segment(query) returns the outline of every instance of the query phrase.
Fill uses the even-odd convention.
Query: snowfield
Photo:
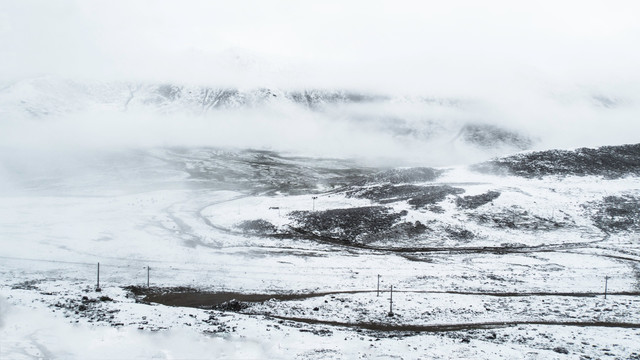
[[[11,168],[0,201],[0,359],[66,358],[79,359],[144,358],[279,358],[322,359],[345,358],[516,358],[640,358],[640,245],[637,234],[638,217],[625,205],[640,193],[640,178],[632,175],[615,179],[589,175],[535,178],[481,174],[462,167],[444,169],[434,180],[386,182],[375,179],[379,171],[336,160],[287,157],[260,151],[225,152],[214,149],[153,148],[145,151],[84,154],[72,168],[47,169],[48,156],[36,155],[28,168]],[[389,220],[393,233],[374,225]],[[206,301],[221,294],[229,294],[224,302]],[[98,262],[101,292],[96,291]]]

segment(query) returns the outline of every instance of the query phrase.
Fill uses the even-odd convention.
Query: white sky
[[[428,109],[416,116],[419,120],[483,122],[504,125],[537,139],[537,148],[588,146],[639,142],[640,126],[640,1],[380,1],[318,1],[72,0],[0,0],[0,84],[43,75],[75,80],[167,82],[213,86],[350,89],[393,94],[464,98],[479,105],[453,119]],[[266,124],[263,110],[256,114],[227,115],[241,118],[231,123],[222,118],[213,132],[211,121],[170,119],[162,126],[153,114],[128,118],[120,112],[73,115],[45,126],[16,121],[0,129],[0,142],[33,138],[35,143],[59,143],[120,144],[125,140],[140,146],[144,133],[150,144],[216,144],[228,142],[249,147],[277,147],[322,153],[330,149],[339,153],[382,157],[415,158],[422,153],[440,159],[445,155],[471,162],[473,154],[452,155],[438,144],[409,143],[382,130],[368,135],[362,129],[311,114],[302,121],[299,113],[278,113]],[[595,104],[594,95],[615,100],[620,106],[608,108]],[[390,117],[402,114],[402,105],[395,105]]]
[[[526,85],[563,86],[626,86],[639,80],[640,1],[334,1],[198,1],[0,0],[0,77],[7,79],[46,74],[74,77],[181,81],[255,86],[290,85],[367,88],[425,92],[466,93],[501,91],[500,86]]]

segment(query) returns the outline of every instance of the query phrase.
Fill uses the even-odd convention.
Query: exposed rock
[[[414,206],[414,208],[422,208],[431,205],[435,204],[442,201],[449,195],[455,195],[459,194],[464,193],[464,189],[452,187],[447,185],[443,185],[441,186],[434,186],[424,187],[422,192],[411,198],[408,203]]]
[[[458,137],[462,137],[467,142],[483,148],[510,147],[522,150],[529,149],[532,145],[533,141],[528,137],[519,133],[493,125],[487,124],[466,124],[460,131]]]
[[[628,194],[623,196],[608,196],[603,198],[602,202],[593,202],[583,205],[591,212],[591,216],[596,226],[605,231],[640,231],[640,197],[635,197]]]
[[[403,168],[387,170],[373,174],[368,182],[380,182],[382,183],[387,182],[392,184],[424,182],[432,181],[438,178],[444,171],[436,169],[424,167],[417,167],[415,168]]]
[[[242,310],[247,308],[249,306],[247,303],[236,301],[238,300],[229,300],[231,301],[224,302],[224,303],[213,306],[213,309],[219,310],[230,311],[238,312]]]
[[[347,196],[370,199],[378,202],[384,204],[402,201],[407,201],[416,208],[422,208],[428,205],[432,205],[442,201],[449,195],[454,195],[464,193],[464,189],[452,187],[447,185],[422,186],[410,185],[393,185],[385,184],[351,191],[347,193]]]
[[[235,226],[237,228],[247,233],[253,234],[268,235],[276,233],[277,227],[265,220],[261,219],[254,220],[247,220],[240,223]]]
[[[569,354],[569,352],[566,348],[558,346],[553,349],[554,352],[562,354]]]
[[[494,191],[486,192],[488,193],[472,196],[458,197],[456,200],[456,204],[459,208],[468,209],[475,209],[481,206],[491,202],[500,196],[500,192]]]
[[[585,176],[590,175],[603,176],[607,178],[618,178],[630,175],[640,176],[640,144],[633,145],[607,146],[596,148],[581,148],[573,151],[561,150],[554,150],[525,153],[497,159],[471,166],[473,170],[485,173],[494,173],[532,178],[554,175],[564,176],[568,175]]]
[[[362,207],[342,209],[334,209],[323,211],[296,211],[289,214],[291,218],[295,221],[305,230],[321,236],[325,236],[337,238],[349,241],[361,240],[369,235],[373,235],[385,232],[400,220],[401,214],[392,212],[390,208],[379,206],[371,206],[369,207]]]

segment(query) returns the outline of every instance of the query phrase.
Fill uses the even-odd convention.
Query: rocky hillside
[[[524,153],[493,160],[472,166],[473,170],[485,173],[505,174],[533,178],[554,175],[567,176],[565,175],[585,176],[589,175],[602,176],[608,178],[618,178],[630,175],[640,175],[640,143],[631,145],[611,146],[604,146],[597,148],[581,148],[574,150],[554,150]]]

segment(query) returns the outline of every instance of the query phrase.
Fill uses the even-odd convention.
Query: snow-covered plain
[[[572,177],[535,179],[483,175],[461,168],[447,169],[440,178],[417,185],[447,185],[464,189],[464,196],[500,191],[499,198],[474,210],[457,209],[454,194],[437,203],[439,211],[412,207],[402,200],[388,204],[395,212],[406,211],[405,219],[433,225],[434,235],[401,241],[423,249],[411,253],[394,251],[394,244],[380,240],[369,247],[355,247],[294,236],[266,236],[247,232],[237,226],[244,221],[262,219],[285,231],[296,221],[288,215],[294,211],[320,211],[376,205],[375,201],[351,196],[330,181],[349,165],[337,160],[279,158],[260,152],[223,153],[212,149],[154,149],[142,151],[86,154],[72,167],[51,171],[39,155],[27,169],[13,169],[0,203],[0,359],[53,358],[397,358],[640,358],[640,246],[635,232],[605,233],[593,224],[584,205],[615,194],[638,194],[639,178]],[[310,294],[302,299],[253,303],[240,312],[146,304],[123,287],[146,284],[148,267],[153,288],[187,287],[207,292],[223,291],[244,294]],[[501,228],[476,220],[478,215],[497,216],[514,216],[514,228]],[[465,228],[476,235],[464,241],[443,235],[448,228]],[[522,227],[532,221],[560,223],[557,229]],[[393,317],[389,317],[389,287],[393,285]],[[100,262],[100,292],[95,292],[97,263]],[[603,298],[606,275],[609,295]],[[382,291],[377,297],[378,274]]]

